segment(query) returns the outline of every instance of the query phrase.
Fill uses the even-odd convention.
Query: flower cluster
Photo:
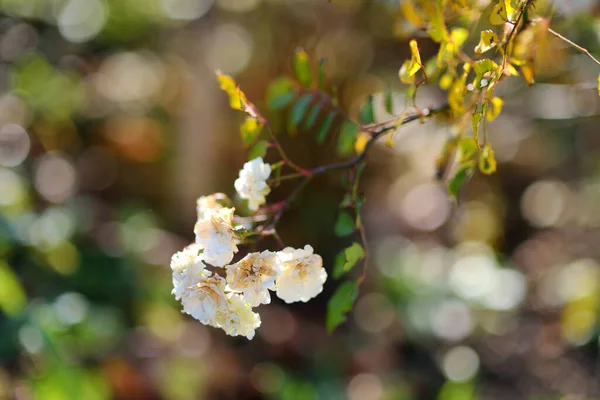
[[[269,304],[271,300],[270,290],[287,303],[300,301],[305,302],[316,296],[322,291],[327,275],[320,256],[313,253],[313,249],[309,244],[302,249],[286,248],[277,252],[267,251],[250,253],[237,262],[231,263],[238,250],[239,238],[234,227],[234,207],[228,207],[230,201],[223,193],[200,197],[197,202],[198,219],[194,229],[195,242],[172,256],[171,263],[173,286],[172,294],[182,303],[183,311],[204,324],[223,329],[228,335],[236,336],[240,335],[252,339],[261,322],[259,315],[251,309],[262,304]],[[269,190],[266,180],[272,170],[260,157],[245,164],[235,185],[240,197],[248,199],[250,209],[255,210],[264,203]]]

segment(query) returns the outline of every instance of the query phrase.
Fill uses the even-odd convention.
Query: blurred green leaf
[[[372,95],[369,95],[365,104],[361,107],[359,115],[359,122],[362,124],[370,124],[375,122],[373,99],[374,99]]]
[[[240,126],[240,130],[242,141],[245,146],[248,146],[254,143],[259,136],[263,129],[263,125],[255,118],[249,115]]]
[[[292,63],[294,75],[299,83],[306,88],[310,88],[312,85],[312,74],[310,66],[310,62],[308,54],[302,49],[298,48],[295,52]]]
[[[338,143],[337,150],[338,154],[342,156],[346,156],[354,152],[354,144],[360,129],[357,125],[352,122],[347,120],[343,124],[341,128],[340,135],[338,139]]]
[[[474,167],[473,163],[468,163],[461,166],[453,177],[448,184],[448,190],[451,196],[456,200],[461,187],[471,176],[473,172]]]
[[[299,98],[295,103],[288,117],[288,123],[287,127],[288,129],[288,133],[292,134],[296,133],[299,125],[304,118],[307,112],[309,106],[313,98],[312,94],[306,93]]]
[[[442,387],[438,395],[438,400],[476,400],[475,385],[471,382],[455,382],[448,380]]]
[[[274,111],[280,110],[291,104],[297,94],[295,88],[294,82],[288,77],[281,77],[272,82],[267,88],[266,97],[267,106],[269,110]]]
[[[335,279],[338,279],[345,274],[351,270],[359,261],[363,259],[365,254],[362,246],[358,243],[354,242],[351,246],[342,250],[336,257],[334,262],[333,275]]]
[[[393,93],[390,87],[385,91],[384,96],[384,107],[387,113],[392,114],[393,114]]]
[[[334,227],[334,231],[336,236],[343,237],[350,235],[355,231],[355,227],[353,218],[345,211],[341,211],[337,219]]]
[[[338,287],[329,301],[327,305],[326,324],[326,329],[330,334],[338,326],[346,320],[346,314],[352,310],[352,306],[358,295],[358,283],[353,281],[354,282],[345,282]]]
[[[27,302],[26,294],[21,284],[9,265],[2,261],[0,261],[0,309],[6,314],[13,317],[20,315],[23,311]]]
[[[328,132],[332,125],[334,121],[336,116],[336,112],[334,111],[330,111],[332,112],[328,113],[323,123],[319,129],[319,131],[316,137],[316,140],[318,144],[322,144],[324,142]]]
[[[322,107],[322,103],[316,103],[311,109],[305,121],[304,126],[307,129],[311,129],[315,124],[317,120]]]
[[[476,143],[478,142],[479,132],[479,127],[481,122],[486,115],[487,111],[487,101],[484,101],[480,108],[478,105],[475,106],[472,117],[472,126],[474,133],[474,139]]]
[[[318,86],[321,91],[326,91],[327,87],[327,81],[325,71],[326,60],[324,59],[320,59],[318,63],[317,76],[318,74]]]
[[[461,138],[458,145],[461,152],[460,158],[460,162],[463,163],[472,159],[479,149],[477,143],[475,139],[471,137],[464,137],[466,138]]]
[[[251,148],[248,155],[248,160],[252,160],[258,157],[264,157],[269,146],[269,142],[268,142],[264,140],[260,140]]]

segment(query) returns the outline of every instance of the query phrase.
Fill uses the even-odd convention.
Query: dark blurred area
[[[457,205],[450,200],[443,183],[435,180],[435,160],[453,128],[432,121],[407,125],[396,134],[393,149],[382,144],[373,149],[363,181],[370,261],[368,277],[347,323],[328,336],[323,319],[327,301],[337,284],[331,277],[322,293],[311,303],[286,305],[278,299],[258,309],[263,322],[253,341],[229,337],[181,313],[171,294],[170,256],[193,240],[196,197],[219,191],[233,195],[233,181],[247,157],[238,135],[242,114],[231,110],[212,73],[217,68],[235,77],[250,99],[261,108],[269,80],[290,72],[290,56],[299,45],[315,58],[326,58],[329,77],[339,84],[341,106],[354,116],[367,95],[394,87],[398,116],[403,110],[404,89],[396,74],[408,54],[407,40],[414,37],[394,0],[0,0],[0,399],[259,399],[444,400],[497,399],[600,399],[599,311],[600,303],[600,195],[598,65],[553,38],[539,50],[535,86],[529,88],[517,77],[502,83],[497,91],[506,100],[502,115],[485,129],[499,162],[497,175],[476,177],[467,184]],[[316,179],[282,220],[280,234],[287,245],[312,244],[330,272],[335,254],[349,243],[333,236],[333,226],[343,191],[338,174]],[[554,28],[599,56],[600,23],[594,1],[562,1],[537,3],[539,13],[552,12]],[[331,147],[318,148],[310,132],[280,139],[296,163],[308,167],[328,162]],[[444,103],[444,91],[423,87],[417,101],[422,108]],[[287,183],[271,192],[269,202],[281,200],[295,186]],[[435,55],[436,45],[420,38],[421,54]],[[378,120],[390,118],[382,106],[374,111]]]

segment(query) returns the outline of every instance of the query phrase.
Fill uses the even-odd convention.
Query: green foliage
[[[242,141],[245,146],[249,146],[256,142],[262,131],[265,126],[255,118],[250,116],[248,116],[240,126],[240,130]]]
[[[316,137],[316,140],[318,144],[322,144],[325,140],[329,131],[332,126],[337,114],[335,111],[332,111],[328,113],[320,127]]]
[[[306,88],[311,88],[313,81],[312,73],[310,64],[310,60],[308,54],[303,49],[299,48],[296,51],[293,57],[292,62],[293,72],[296,79],[300,84]]]
[[[352,310],[352,306],[358,295],[358,282],[344,282],[337,288],[327,305],[326,326],[327,331],[330,333],[338,326],[346,320],[346,314]]]
[[[359,126],[352,122],[348,120],[343,123],[341,128],[337,146],[337,153],[342,156],[346,156],[354,152],[354,145],[356,141],[358,134],[360,130]]]
[[[342,237],[348,236],[352,234],[355,230],[354,220],[346,211],[341,211],[337,219],[334,227],[334,231],[337,236]]]
[[[359,117],[359,122],[362,124],[367,124],[374,123],[375,121],[373,101],[373,96],[369,95],[366,102],[362,107],[360,110]]]
[[[251,148],[248,154],[248,159],[250,160],[254,159],[258,157],[264,157],[268,148],[269,148],[269,142],[268,142],[264,140],[260,140]]]
[[[14,317],[20,315],[23,311],[27,302],[27,298],[25,292],[18,279],[15,275],[10,267],[4,262],[0,260],[0,308],[4,314]]]
[[[470,178],[474,170],[474,167],[471,163],[460,166],[459,168],[453,177],[448,184],[448,190],[451,196],[455,199],[457,199],[460,190],[463,184],[467,182]]]
[[[315,123],[316,123],[320,112],[322,108],[322,104],[321,103],[317,103],[312,106],[305,120],[304,124],[304,128],[306,129],[310,129],[314,127]]]
[[[287,77],[281,77],[271,82],[267,89],[266,96],[266,101],[268,109],[272,111],[278,111],[290,105],[297,95],[293,80]]]
[[[288,123],[287,125],[288,133],[292,134],[296,133],[300,124],[306,115],[309,106],[314,97],[309,93],[305,93],[298,98],[294,104],[288,116]]]
[[[342,276],[348,272],[360,261],[365,257],[365,253],[363,247],[359,243],[355,242],[349,247],[344,249],[336,256],[334,264],[333,273],[334,278],[338,279]]]

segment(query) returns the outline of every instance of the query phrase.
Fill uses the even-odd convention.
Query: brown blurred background
[[[330,277],[323,293],[307,304],[284,305],[279,299],[258,309],[263,321],[254,340],[231,338],[184,315],[171,295],[170,256],[192,240],[196,197],[219,191],[233,195],[233,182],[247,155],[239,138],[240,114],[229,109],[212,73],[217,68],[233,76],[259,108],[270,80],[290,72],[290,56],[302,45],[314,59],[325,57],[330,78],[339,84],[341,104],[353,117],[368,94],[379,93],[389,85],[395,90],[397,114],[403,112],[403,88],[396,73],[408,54],[407,39],[424,36],[412,31],[393,0],[0,0],[0,399],[350,399],[355,400],[600,399],[599,309],[600,305],[600,169],[599,104],[596,83],[599,66],[556,40],[548,40],[538,54],[535,86],[528,88],[518,77],[502,83],[497,91],[506,100],[502,115],[485,128],[499,163],[497,175],[474,177],[463,190],[458,206],[450,201],[443,182],[434,180],[435,160],[453,128],[432,121],[407,125],[396,134],[393,149],[382,144],[373,149],[364,178],[366,229],[371,256],[368,277],[347,323],[329,336],[324,332],[325,305],[337,283]],[[330,272],[335,254],[348,243],[331,233],[343,191],[336,174],[314,181],[282,221],[281,238],[289,245],[312,244]],[[600,56],[600,25],[593,1],[562,1],[537,3],[538,12],[553,14],[553,28]],[[281,136],[291,158],[308,168],[331,160],[331,147],[319,148],[309,131],[295,137]],[[446,100],[441,89],[423,87],[417,101],[421,107],[440,105]],[[294,185],[286,183],[272,192],[268,201],[280,201]],[[419,38],[422,56],[435,55],[436,46]],[[391,117],[378,105],[375,112],[378,121]]]

